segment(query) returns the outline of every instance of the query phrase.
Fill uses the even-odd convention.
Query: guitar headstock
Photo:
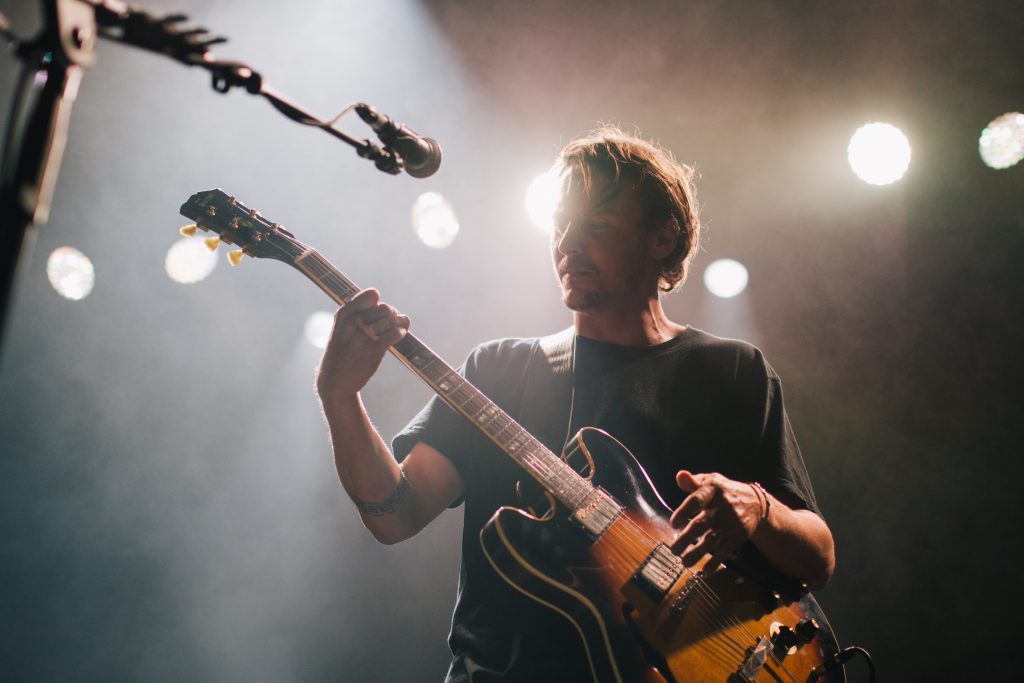
[[[243,254],[258,258],[270,258],[294,265],[297,258],[309,249],[279,224],[270,222],[263,218],[257,210],[248,207],[218,188],[194,193],[180,208],[181,214],[195,221],[195,227],[219,235],[206,242],[214,250],[219,242],[238,246],[241,250],[228,254],[232,264],[236,264]],[[191,226],[182,229],[183,235],[195,234],[195,229]]]

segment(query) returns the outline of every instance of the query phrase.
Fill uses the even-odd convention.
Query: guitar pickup
[[[659,543],[648,556],[633,577],[633,583],[646,595],[656,603],[660,602],[683,573],[683,565],[681,559],[677,556],[663,543]]]
[[[606,531],[622,512],[622,508],[602,489],[596,488],[591,492],[583,503],[573,514],[573,518],[585,528],[594,538],[598,538]]]

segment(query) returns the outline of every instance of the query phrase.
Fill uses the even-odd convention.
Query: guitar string
[[[697,589],[700,590],[712,600],[720,607],[722,603],[719,597],[712,587],[706,583],[702,572],[693,572],[687,568],[687,572],[691,574],[693,580],[697,581]],[[729,614],[725,617],[736,627],[746,632],[748,636],[756,642],[756,638],[752,632],[734,615]],[[776,663],[792,680],[796,680],[784,665],[783,661],[776,656],[773,649],[769,654]]]
[[[705,581],[701,572],[694,572],[687,567],[685,572],[691,575],[691,580],[696,582],[696,590],[710,602],[716,614],[720,614],[720,609],[723,605],[719,596]],[[733,627],[742,630],[753,641],[751,647],[757,646],[757,638],[735,615],[727,614],[725,618]],[[774,648],[769,651],[769,655],[788,677],[796,683],[796,679],[781,660],[775,655]],[[719,625],[722,625],[719,617]],[[744,649],[744,654],[748,650]]]
[[[699,573],[694,573],[687,568],[691,581],[696,581],[696,589],[700,591],[707,602],[703,615],[705,622],[711,621],[722,630],[716,635],[721,636],[727,622],[732,622],[733,626],[743,630],[757,645],[755,636],[734,615],[727,615],[727,621],[723,622],[716,607],[721,607],[721,600]],[[346,289],[349,298],[358,291],[354,284],[334,269],[330,265],[319,253],[313,251],[310,256],[314,266],[323,272],[315,278],[322,282],[328,278],[333,278]],[[539,443],[520,426],[500,410],[490,424],[500,421],[505,422],[498,432],[490,435],[498,441],[509,427],[513,427],[514,439],[527,435],[527,445],[532,446]],[[517,461],[528,461],[533,470],[547,477],[557,474],[540,455],[533,447],[524,449],[525,454],[517,458],[513,456]],[[468,389],[469,396],[459,407],[463,407],[478,396],[484,399],[484,407],[495,405],[456,373],[461,382],[456,381],[456,386],[445,393],[454,393],[459,389]],[[725,636],[739,652],[745,654],[746,650],[742,645],[730,636]],[[651,541],[655,541],[630,520],[627,520],[633,530],[640,533]],[[772,652],[772,657],[791,679],[796,680]],[[635,549],[641,553],[646,551],[646,544],[634,542]],[[449,368],[443,363],[445,373],[437,380],[438,384],[447,378]],[[566,464],[565,468],[574,475],[580,476]],[[557,460],[560,464],[565,464],[563,460]],[[437,359],[435,354],[431,361]],[[728,648],[729,643],[723,643]],[[323,262],[318,264],[317,259]]]
[[[734,638],[728,631],[727,624],[722,621],[715,609],[715,597],[713,593],[709,595],[705,592],[700,590],[699,582],[697,586],[698,593],[696,597],[703,598],[703,602],[699,600],[692,606],[700,622],[704,623],[706,627],[715,631],[714,635],[708,636],[708,640],[717,638],[723,641],[723,645],[732,650],[742,660],[748,648]],[[637,557],[645,551],[644,545],[636,541],[631,541],[627,539],[624,544],[632,545],[633,549],[637,551]],[[645,536],[647,535],[630,520],[628,520],[632,529],[627,529],[639,532]],[[631,566],[636,564],[636,557],[626,557],[625,561]],[[757,643],[755,639],[751,646]]]
[[[733,673],[740,667],[746,656],[746,652],[740,643],[736,642],[728,633],[722,633],[722,625],[718,624],[718,629],[693,646],[704,653],[705,663],[716,662],[721,665],[726,672]],[[692,608],[698,617],[698,623],[702,623],[707,630],[712,630],[708,623],[713,615],[708,605],[702,600],[703,596],[699,594]],[[611,558],[611,566],[624,565],[630,570],[635,564],[635,559],[621,552],[616,554],[620,557]]]
[[[695,584],[698,590],[698,599],[692,607],[699,621],[709,628],[715,630],[714,635],[709,636],[708,641],[717,638],[723,641],[723,645],[728,649],[731,649],[741,662],[746,655],[747,649],[728,632],[727,625],[722,620],[715,608],[715,603],[721,604],[713,593],[709,595],[704,591],[700,591],[700,584]],[[640,554],[644,553],[646,549],[642,543],[630,538],[630,534],[626,534],[627,538],[622,541],[622,545],[630,546],[638,553],[637,557],[630,557],[621,552],[618,553],[623,561],[630,566],[634,566]],[[627,518],[630,523],[626,530],[637,532],[648,538],[650,537]],[[756,638],[752,646],[756,643]]]
[[[752,641],[750,647],[756,646],[757,639],[742,622],[732,615],[727,615],[727,622],[722,621],[720,611],[722,604],[718,595],[704,580],[699,572],[694,572],[688,568],[684,568],[684,572],[690,576],[690,580],[695,582],[695,588],[698,592],[708,603],[708,608],[699,615],[704,623],[726,631],[726,623],[730,623],[734,628],[744,631]],[[639,555],[646,552],[646,545],[638,540],[628,541],[624,542],[632,547]],[[654,540],[627,517],[628,529],[643,536],[650,541]],[[730,634],[723,634],[735,644],[739,654],[745,658],[748,648],[737,642]],[[770,652],[771,657],[790,679],[797,681],[781,661],[775,656],[774,652]],[[630,564],[635,563],[636,558],[626,558]]]
[[[720,598],[711,586],[707,584],[700,572],[695,572],[688,568],[684,568],[684,573],[689,575],[691,581],[695,581],[695,588],[708,604],[703,616],[705,623],[714,622],[715,626],[724,630],[727,623],[738,630],[743,630],[752,641],[750,647],[756,646],[757,639],[751,631],[734,615],[725,615],[726,622],[722,621],[721,609],[723,605]],[[768,652],[778,666],[795,683],[796,679],[772,650]],[[733,641],[745,657],[748,650],[731,636],[726,636]],[[653,541],[644,531],[632,523],[633,530]],[[640,552],[644,552],[644,544],[635,541],[634,545]]]

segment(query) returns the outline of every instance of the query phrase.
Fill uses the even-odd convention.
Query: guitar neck
[[[418,376],[443,400],[485,435],[558,500],[572,511],[582,506],[594,487],[530,434],[511,417],[410,332],[389,349],[398,359]],[[344,305],[361,290],[317,251],[310,249],[295,258],[292,264],[330,296],[338,305]]]

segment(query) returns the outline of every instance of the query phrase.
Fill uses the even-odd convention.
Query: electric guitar
[[[479,535],[485,555],[495,569],[512,587],[570,620],[582,638],[592,676],[596,683],[798,683],[846,681],[834,659],[839,647],[824,615],[805,587],[764,573],[737,555],[715,572],[702,571],[707,558],[688,569],[669,548],[676,531],[667,523],[671,512],[631,453],[611,436],[595,428],[584,428],[572,440],[563,459],[550,450],[410,333],[389,350],[447,403],[484,434],[539,484],[552,506],[543,517],[515,506],[498,509]],[[207,241],[213,249],[220,241],[240,248],[228,256],[234,264],[244,255],[283,261],[303,273],[341,306],[361,290],[322,255],[219,189],[195,193],[181,208],[181,213],[196,222],[182,233],[194,235],[197,228],[218,234]],[[586,461],[579,472],[571,463],[576,455]]]

